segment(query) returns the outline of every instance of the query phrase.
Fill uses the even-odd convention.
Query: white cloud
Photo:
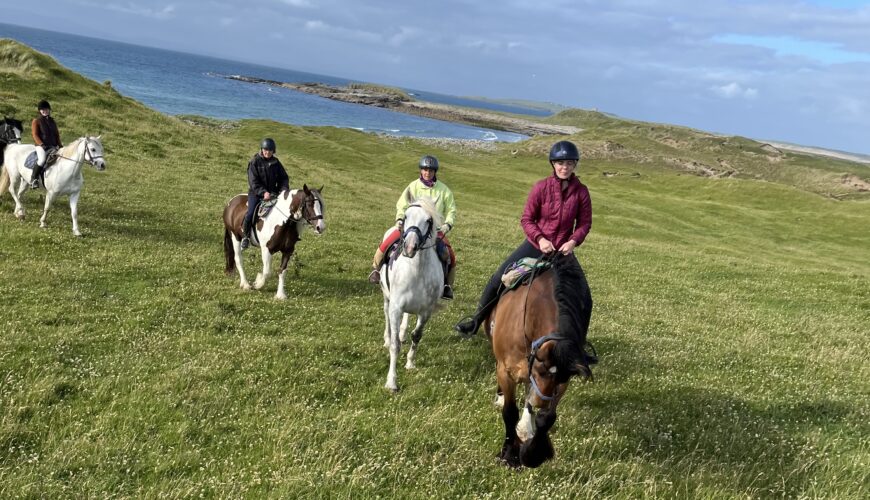
[[[735,81],[724,85],[709,87],[713,92],[722,97],[730,99],[733,98],[740,98],[753,99],[758,96],[758,91],[754,88],[745,88]]]
[[[309,8],[313,7],[309,0],[279,0],[283,3],[294,7],[305,8]]]
[[[106,9],[129,14],[157,19],[167,19],[173,17],[176,9],[173,4],[169,4],[161,8],[154,9],[149,7],[144,7],[138,4],[131,2],[124,4],[107,4],[105,7]]]

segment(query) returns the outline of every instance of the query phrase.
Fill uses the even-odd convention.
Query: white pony
[[[432,199],[425,197],[415,200],[408,194],[409,205],[404,214],[404,233],[399,243],[402,247],[401,255],[394,261],[387,263],[381,275],[381,286],[384,298],[384,312],[385,318],[384,345],[390,349],[390,363],[385,387],[394,392],[398,391],[396,367],[402,344],[405,340],[409,314],[417,314],[417,323],[411,338],[412,342],[407,356],[406,369],[415,369],[415,355],[422,336],[423,328],[437,308],[444,284],[443,266],[436,252],[437,229],[442,223],[442,217],[436,209]]]
[[[87,161],[99,171],[105,170],[106,164],[103,155],[103,147],[99,137],[81,137],[60,150],[58,160],[44,172],[46,194],[43,214],[40,220],[40,227],[45,227],[48,211],[54,198],[59,195],[68,195],[74,235],[81,236],[77,219],[77,204],[83,183],[82,164]],[[24,166],[26,158],[36,150],[37,146],[26,144],[10,144],[5,151],[4,167],[0,181],[0,194],[7,187],[15,202],[15,214],[18,219],[25,219],[25,210],[21,202],[24,192],[29,188],[32,171]]]

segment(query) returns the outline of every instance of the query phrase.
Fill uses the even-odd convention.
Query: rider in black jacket
[[[275,155],[276,147],[274,140],[270,138],[262,140],[260,152],[253,157],[249,163],[247,172],[249,185],[247,212],[243,222],[243,238],[240,243],[243,249],[249,246],[249,234],[255,210],[261,200],[269,200],[282,191],[289,190],[289,179],[284,167]]]

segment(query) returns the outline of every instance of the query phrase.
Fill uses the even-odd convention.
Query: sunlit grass
[[[72,237],[65,198],[56,202],[46,230],[37,228],[43,195],[27,193],[28,220],[16,222],[8,194],[0,207],[0,497],[507,497],[866,498],[870,492],[870,366],[866,341],[870,316],[870,209],[864,200],[841,202],[784,185],[740,179],[714,180],[680,174],[664,166],[585,160],[580,170],[592,193],[595,216],[592,233],[579,252],[596,300],[590,336],[602,358],[593,384],[574,384],[561,404],[553,436],[557,457],[537,470],[509,471],[496,461],[504,430],[494,406],[494,363],[485,339],[458,340],[451,325],[471,310],[490,272],[523,237],[517,222],[531,183],[549,172],[544,158],[510,154],[511,147],[469,155],[333,128],[303,128],[250,120],[228,127],[214,120],[164,117],[95,83],[68,74],[40,90],[19,74],[0,71],[2,81],[17,93],[18,117],[30,116],[28,104],[47,92],[66,140],[103,131],[109,169],[102,175],[88,169],[78,215],[85,238]],[[457,229],[450,235],[460,260],[455,300],[427,326],[414,372],[399,372],[400,394],[384,391],[388,355],[382,346],[383,318],[381,292],[364,282],[374,246],[393,217],[395,197],[417,173],[416,160],[426,152],[441,159],[439,177],[454,189],[459,207]],[[265,134],[274,137],[293,184],[325,185],[328,229],[322,238],[306,232],[290,265],[286,302],[274,301],[275,280],[259,292],[243,292],[223,271],[221,210],[231,196],[245,190],[245,164]],[[639,177],[601,175],[619,169],[640,172]],[[248,251],[246,269],[256,272],[261,264]]]

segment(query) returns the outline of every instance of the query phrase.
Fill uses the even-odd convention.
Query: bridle
[[[528,357],[528,376],[530,383],[530,389],[534,391],[539,398],[544,401],[553,401],[557,396],[558,384],[555,388],[553,396],[547,396],[543,394],[538,385],[533,373],[533,366],[534,362],[537,358],[537,353],[539,348],[548,341],[559,341],[558,332],[554,332],[536,339],[531,344],[531,348]],[[524,301],[523,320],[523,328],[524,336],[526,333],[526,312],[529,292],[535,277],[539,274],[539,269],[536,264],[532,270],[526,290]],[[537,261],[551,262],[557,257],[554,251],[552,254],[546,254],[540,257]]]
[[[313,190],[311,193],[311,198],[313,198],[311,210],[308,208],[307,197],[303,202],[302,216],[310,226],[315,226],[315,221],[324,219],[322,207],[322,202],[318,195]],[[305,215],[310,212],[314,210],[314,215],[309,217]],[[320,205],[319,214],[317,208],[318,204]]]
[[[20,135],[21,128],[16,127],[8,121],[4,119],[0,124],[0,142],[7,144],[11,144],[20,143],[21,140]],[[18,134],[15,133],[18,131]]]
[[[425,233],[422,232],[418,226],[411,226],[405,229],[402,235],[400,244],[404,247],[404,242],[408,235],[412,233],[416,233],[420,242],[418,250],[422,250],[434,247],[438,243],[434,241],[428,246],[425,245],[426,241],[432,238],[433,221],[432,217],[428,217],[426,221],[428,226]],[[410,204],[408,208],[416,207],[422,209],[421,204]],[[404,248],[403,250],[403,256],[405,253]]]
[[[84,149],[83,160],[88,162],[92,166],[97,167],[97,159],[103,159],[103,155],[94,156],[91,152],[89,147],[92,142],[90,137],[84,137]],[[66,157],[58,154],[58,158],[66,159],[72,161],[76,161],[75,159]]]

